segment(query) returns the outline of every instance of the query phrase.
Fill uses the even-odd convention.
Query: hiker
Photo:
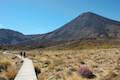
[[[24,55],[25,58],[26,56],[26,52],[25,51],[23,55]]]
[[[22,54],[22,50],[20,53],[21,58],[23,55]]]

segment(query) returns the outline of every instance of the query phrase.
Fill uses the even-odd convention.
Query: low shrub
[[[86,67],[80,67],[79,71],[78,69],[78,74],[82,76],[83,77],[91,79],[96,77],[90,69]]]
[[[2,77],[0,77],[0,80],[8,80],[6,78]]]
[[[8,66],[12,65],[11,64],[11,62],[9,61],[10,60],[4,59],[0,61],[0,72],[3,70],[7,71]]]
[[[37,77],[41,72],[41,70],[38,65],[35,65],[35,70]]]

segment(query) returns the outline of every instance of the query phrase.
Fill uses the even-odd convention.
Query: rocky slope
[[[0,29],[0,44],[3,45],[10,45],[17,44],[23,42],[29,38],[23,34],[19,32],[7,29]]]
[[[106,18],[91,12],[87,12],[85,13],[84,13],[74,19],[68,23],[58,29],[51,32],[45,34],[31,35],[25,35],[21,33],[15,31],[2,29],[0,31],[0,44],[19,44],[17,43],[24,45],[22,44],[27,45],[49,45],[47,44],[51,45],[52,43],[52,45],[60,43],[74,41],[82,39],[99,39],[97,38],[102,39],[119,39],[120,37],[120,22]]]

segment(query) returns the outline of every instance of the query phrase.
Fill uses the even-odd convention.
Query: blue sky
[[[113,19],[120,21],[120,0],[0,0],[0,28],[4,28],[16,30],[21,32],[25,34],[36,34],[40,33],[40,34],[49,32],[54,30],[62,26],[82,13],[90,11],[107,17]]]

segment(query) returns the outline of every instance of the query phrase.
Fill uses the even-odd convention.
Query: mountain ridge
[[[23,41],[28,39],[28,37],[27,37],[23,34],[17,31],[12,30],[8,29],[2,29],[4,28],[0,29],[0,44],[3,45],[12,45],[17,44],[21,42],[23,42]]]
[[[17,32],[13,31],[15,35],[17,33],[17,37],[18,39],[16,44],[15,42],[14,44],[14,40],[16,40],[16,36],[12,36],[14,35],[10,36],[13,37],[11,41],[13,42],[13,43],[9,42],[8,44],[12,44],[33,45],[33,44],[42,45],[54,44],[76,40],[85,39],[92,38],[90,39],[94,38],[97,39],[95,38],[108,39],[110,38],[115,39],[119,39],[120,37],[120,22],[118,21],[117,21],[110,19],[107,18],[91,12],[85,12],[66,24],[59,28],[51,32],[45,34],[31,35],[25,35],[21,33]],[[21,34],[22,38],[19,37]],[[1,41],[0,39],[0,42],[4,41],[3,40]],[[6,37],[8,37],[7,34]]]
[[[90,26],[96,28],[98,28],[100,31],[100,28],[102,33],[102,30],[105,31],[101,28],[109,24],[110,25],[114,24],[114,25],[118,26],[116,25],[120,25],[120,22],[111,20],[112,19],[108,19],[104,17],[98,15],[90,12],[86,12],[88,13],[84,13],[76,18],[70,22],[66,24],[62,27],[61,27],[54,31],[49,34],[48,33],[48,38],[52,37],[50,36],[54,34],[52,33],[56,33],[63,32],[63,33],[68,30],[68,33],[70,33],[70,29],[72,33],[72,30],[76,29],[76,30],[80,29],[80,27],[86,28],[85,27],[87,26],[88,29]],[[80,32],[82,31],[78,31],[78,33]],[[98,25],[99,23],[100,25],[101,26]],[[63,34],[62,34],[62,35],[66,36]],[[68,36],[67,34],[66,37]],[[100,22],[101,21],[103,22]],[[65,29],[66,28],[68,29]]]

